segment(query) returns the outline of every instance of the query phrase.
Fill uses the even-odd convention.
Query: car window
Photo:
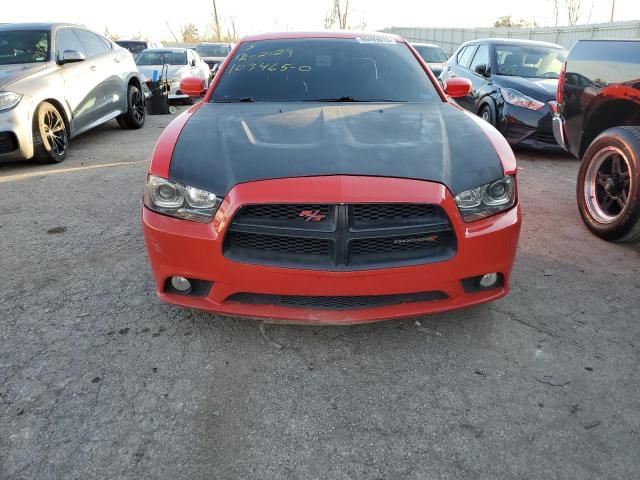
[[[115,41],[118,45],[130,51],[134,55],[138,54],[147,48],[148,48],[146,42],[140,41]]]
[[[468,68],[477,46],[475,45],[471,45],[467,47],[465,51],[459,59],[458,63],[462,66],[466,68]]]
[[[441,63],[446,62],[447,58],[443,50],[439,47],[434,46],[418,45],[413,46],[425,62],[430,63]]]
[[[196,48],[196,52],[205,57],[226,57],[230,52],[230,47],[226,45],[201,45]]]
[[[343,101],[348,98],[357,101],[393,101],[424,102],[439,99],[434,86],[416,58],[406,44],[381,36],[338,39],[294,39],[254,41],[243,43],[237,50],[214,91],[211,101],[218,102],[246,100],[284,102],[311,101]]]
[[[498,75],[527,77],[530,78],[550,78],[557,79],[566,58],[566,51],[562,49],[558,48],[534,45],[496,45],[496,57],[497,71]]]
[[[141,66],[156,65],[162,65],[166,64],[173,65],[187,65],[187,56],[185,51],[159,50],[146,50],[139,54],[139,55],[136,59],[136,64]]]
[[[80,29],[73,29],[76,34],[80,40],[88,57],[94,57],[102,54],[108,51],[106,47],[102,42],[99,37],[95,34],[86,30]]]
[[[470,66],[470,69],[475,72],[475,68],[479,65],[485,65],[488,69],[490,65],[489,56],[489,44],[481,44],[478,48],[474,56]]]
[[[464,47],[457,53],[456,57],[456,61],[459,65],[465,52],[469,47]]]
[[[49,58],[49,32],[45,30],[9,30],[7,31],[0,31],[0,65],[33,63],[38,62],[46,62]]]
[[[107,50],[112,50],[113,48],[111,41],[104,37],[98,35],[98,37],[100,40],[105,46]]]
[[[86,52],[73,30],[69,28],[63,28],[65,29],[58,30],[56,36],[56,55],[58,59],[62,59],[62,55],[65,50],[69,50],[78,51],[86,55]]]

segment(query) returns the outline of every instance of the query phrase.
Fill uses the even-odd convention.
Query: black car
[[[485,39],[464,43],[448,61],[440,77],[441,82],[453,77],[463,77],[469,79],[473,85],[471,95],[456,100],[463,107],[477,114],[500,130],[510,144],[540,149],[561,150],[554,137],[552,127],[552,117],[559,75],[566,58],[566,50],[562,47],[551,43],[509,39]]]
[[[581,159],[577,182],[577,200],[580,213],[585,224],[596,235],[606,240],[622,242],[640,242],[640,40],[583,40],[576,43],[569,52],[564,72],[561,76],[558,89],[558,113],[554,118],[554,132],[559,143],[575,156]]]

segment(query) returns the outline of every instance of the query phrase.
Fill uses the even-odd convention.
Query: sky
[[[54,8],[51,0],[28,0],[21,2],[2,0],[8,4],[1,7],[0,22],[49,21],[63,21],[83,24],[103,34],[105,29],[123,39],[139,33],[142,37],[157,40],[171,40],[173,31],[179,38],[180,26],[193,22],[201,32],[211,28],[213,16],[212,0],[146,1],[118,0],[95,1],[87,0],[57,0]],[[474,27],[491,26],[498,17],[507,15],[543,25],[554,25],[552,0],[458,0],[449,2],[441,0],[351,0],[350,26],[358,29],[375,30],[393,26],[418,27]],[[233,20],[240,35],[263,32],[289,30],[319,30],[324,28],[324,19],[334,0],[217,0],[218,12],[225,31]],[[612,0],[581,0],[582,10],[581,23],[609,22]],[[640,20],[640,0],[616,0],[615,20]],[[567,15],[561,10],[559,24],[566,24]],[[559,0],[561,7],[565,0]],[[447,8],[448,3],[455,7]]]

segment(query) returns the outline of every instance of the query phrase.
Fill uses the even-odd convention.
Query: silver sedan
[[[103,37],[76,24],[0,24],[0,160],[34,159],[50,162],[62,162],[66,157],[70,138],[116,117],[121,128],[142,128],[145,120],[145,107],[140,77],[131,54]]]

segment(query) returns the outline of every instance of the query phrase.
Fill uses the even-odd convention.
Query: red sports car
[[[159,297],[166,302],[222,314],[321,324],[347,324],[435,313],[495,300],[507,294],[522,218],[517,196],[516,165],[512,151],[501,135],[489,124],[457,107],[449,98],[469,94],[469,80],[451,78],[442,89],[416,51],[402,38],[386,34],[325,33],[260,35],[244,38],[227,58],[201,102],[174,120],[162,133],[150,163],[142,213],[145,241]],[[185,78],[180,89],[197,95],[203,87],[201,82]]]

